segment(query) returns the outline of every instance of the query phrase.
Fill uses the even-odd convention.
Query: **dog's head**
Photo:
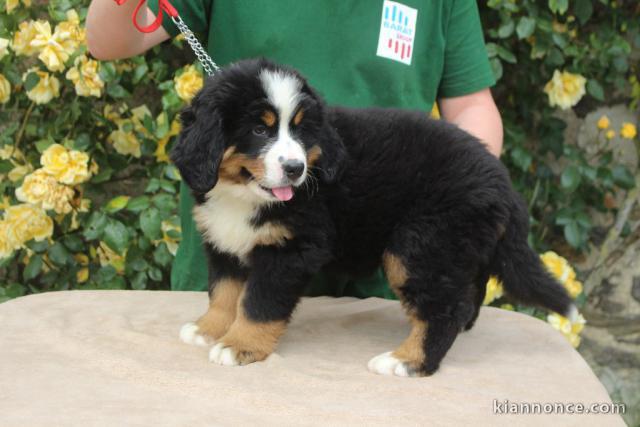
[[[197,194],[204,194],[210,191],[219,180],[231,185],[243,186],[262,201],[286,201],[292,198],[296,189],[304,184],[311,174],[328,183],[335,181],[339,176],[345,155],[344,147],[338,135],[328,122],[324,103],[296,71],[260,59],[239,62],[224,69],[214,76],[207,79],[203,88],[181,114],[182,130],[178,142],[170,155],[188,186]]]

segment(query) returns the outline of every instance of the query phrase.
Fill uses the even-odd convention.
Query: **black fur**
[[[359,276],[377,268],[385,251],[401,259],[410,276],[399,292],[405,307],[429,325],[424,342],[425,359],[418,370],[426,375],[435,371],[460,330],[471,328],[477,317],[489,275],[496,275],[503,281],[506,291],[518,300],[566,314],[572,303],[564,289],[544,270],[536,253],[527,245],[528,217],[525,202],[512,188],[506,168],[474,137],[447,122],[428,119],[425,113],[386,109],[353,109],[328,107],[305,82],[303,86],[305,117],[292,134],[307,147],[320,146],[323,154],[311,172],[318,180],[308,179],[290,202],[270,204],[258,210],[252,222],[255,227],[268,223],[285,225],[295,236],[283,246],[256,246],[243,264],[229,254],[222,255],[212,244],[205,245],[210,258],[213,285],[216,275],[225,274],[247,279],[244,309],[254,321],[288,320],[309,279],[323,267]],[[182,116],[184,129],[171,157],[201,204],[204,194],[216,184],[217,169],[224,149],[234,145],[250,151],[247,131],[266,98],[257,77],[262,69],[279,69],[303,79],[296,71],[261,60],[252,60],[230,66],[206,82],[205,87]]]

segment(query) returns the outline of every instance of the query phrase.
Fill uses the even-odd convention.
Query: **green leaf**
[[[516,32],[519,39],[524,39],[530,37],[534,33],[536,25],[535,19],[528,17],[521,17],[516,28]]]
[[[115,66],[112,62],[101,62],[100,64],[99,75],[105,83],[109,83],[117,78],[117,72]]]
[[[144,272],[137,272],[131,281],[131,288],[135,290],[143,290],[146,288],[147,280],[147,274]]]
[[[118,84],[112,84],[107,87],[107,94],[116,99],[121,98],[130,97],[131,95],[125,88]]]
[[[562,15],[567,11],[568,7],[568,0],[548,0],[548,6],[550,10],[554,13]]]
[[[70,234],[65,236],[62,240],[64,244],[70,251],[75,252],[82,252],[85,247],[84,240],[77,234]]]
[[[100,268],[95,276],[95,279],[100,283],[108,282],[109,281],[115,277],[117,273],[116,269],[112,266],[111,265],[107,265],[105,266]]]
[[[126,207],[128,211],[135,212],[139,212],[148,209],[150,205],[150,198],[147,196],[140,196],[129,200],[129,201]]]
[[[151,208],[141,213],[139,223],[140,221],[140,226],[145,236],[151,240],[157,240],[162,237],[161,228],[161,218],[158,209],[154,208]]]
[[[578,186],[580,184],[581,178],[578,167],[574,165],[569,165],[563,172],[561,176],[561,187],[569,192],[575,190]]]
[[[171,262],[173,258],[166,245],[163,241],[155,250],[153,254],[154,261],[159,265],[164,267],[168,266]]]
[[[156,267],[152,267],[148,272],[149,278],[154,281],[159,282],[162,280],[162,270]]]
[[[12,283],[10,284],[4,288],[4,295],[11,299],[13,298],[17,298],[25,295],[26,293],[26,287],[18,283]]]
[[[5,174],[9,172],[14,169],[15,166],[13,164],[10,160],[0,160],[0,174]]]
[[[574,248],[579,248],[582,243],[582,234],[577,222],[573,221],[565,225],[563,230],[566,241]]]
[[[490,58],[490,62],[491,66],[494,76],[495,80],[498,81],[502,78],[503,74],[503,70],[502,61],[498,58]]]
[[[93,240],[100,239],[104,231],[108,221],[107,217],[104,213],[95,211],[90,216],[87,224],[83,233],[84,237],[88,240]]]
[[[129,237],[129,232],[126,226],[117,220],[110,219],[105,227],[103,239],[106,244],[113,250],[122,256],[129,244],[130,235]]]
[[[582,26],[589,20],[593,13],[593,9],[592,0],[575,0],[574,7],[574,12],[579,21]]]
[[[586,86],[587,92],[594,98],[600,101],[604,101],[605,100],[604,91],[602,87],[597,80],[593,79],[589,79]]]
[[[87,133],[80,133],[76,138],[73,143],[73,147],[72,148],[76,150],[85,151],[89,148],[91,144],[91,140],[89,134]]]
[[[23,277],[24,281],[28,281],[38,276],[42,270],[43,262],[41,255],[34,255],[30,258],[29,262],[23,271]]]
[[[110,200],[107,204],[105,208],[109,213],[114,213],[121,210],[126,207],[128,202],[130,198],[129,196],[119,196]]]
[[[61,242],[56,242],[51,246],[47,252],[49,258],[56,266],[62,267],[69,263],[72,259],[71,255]]]
[[[132,83],[137,84],[138,84],[147,73],[149,69],[146,63],[137,66],[134,70],[132,81]]]
[[[38,241],[33,240],[26,244],[30,249],[37,253],[41,253],[45,251],[49,246],[49,242],[45,239],[46,240]]]
[[[35,72],[31,72],[29,73],[28,73],[25,80],[24,81],[24,86],[27,91],[31,90],[39,83],[40,79],[39,75]]]
[[[126,282],[124,278],[120,276],[115,276],[110,280],[102,284],[101,288],[104,289],[121,290],[126,289]]]
[[[512,159],[518,168],[526,173],[528,171],[531,165],[532,161],[532,157],[530,153],[520,147],[515,147],[510,154]]]
[[[509,37],[513,34],[515,25],[513,20],[510,19],[510,20],[505,23],[499,27],[498,32],[498,37],[504,39]]]
[[[177,207],[175,198],[176,197],[168,194],[158,194],[153,197],[153,204],[162,212],[168,213],[175,211]]]
[[[621,165],[617,165],[611,170],[614,183],[620,187],[626,190],[631,189],[635,187],[635,179],[633,175],[625,166]]]
[[[44,139],[36,141],[35,145],[38,152],[42,153],[50,146],[54,143],[54,141],[47,139]]]
[[[517,60],[514,54],[510,51],[503,47],[498,45],[497,48],[497,53],[499,57],[505,61],[513,64],[517,63]]]
[[[129,267],[135,271],[142,271],[146,270],[149,266],[149,265],[145,259],[140,257],[133,260],[128,263]]]

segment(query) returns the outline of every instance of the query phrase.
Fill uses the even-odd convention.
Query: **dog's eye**
[[[257,125],[253,130],[253,133],[257,136],[264,136],[267,134],[267,130],[266,126],[261,125]]]

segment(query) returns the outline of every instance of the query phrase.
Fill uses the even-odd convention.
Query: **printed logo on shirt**
[[[417,9],[406,6],[400,3],[388,0],[384,0],[377,51],[377,56],[392,59],[410,65],[412,57],[417,18]]]

